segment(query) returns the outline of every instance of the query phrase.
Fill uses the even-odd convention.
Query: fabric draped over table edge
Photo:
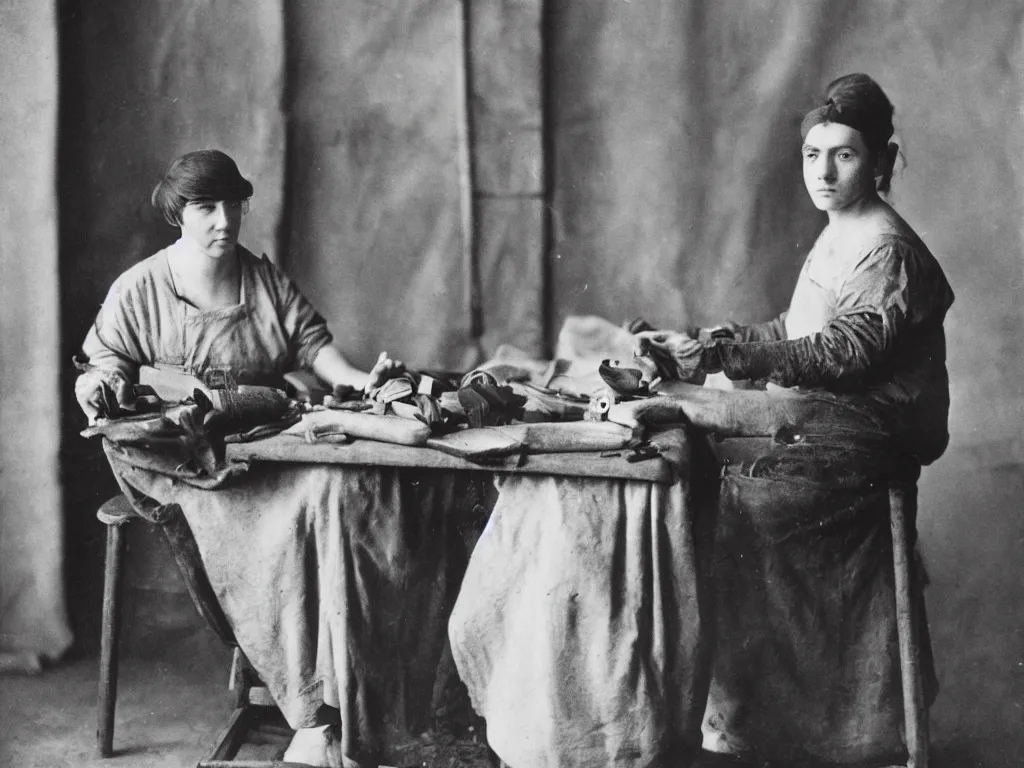
[[[499,479],[499,498],[473,553],[449,626],[453,657],[476,710],[487,720],[489,744],[511,766],[639,766],[692,752],[699,746],[710,648],[692,513],[685,483],[662,485],[623,480],[584,480],[518,476]]]
[[[440,473],[407,468],[258,463],[214,490],[132,463],[132,452],[119,447],[107,451],[113,468],[139,510],[154,520],[155,505],[179,505],[197,544],[205,571],[237,642],[264,681],[292,727],[311,727],[332,716],[325,706],[340,710],[343,752],[353,760],[394,764],[417,750],[451,681],[441,679],[446,623],[470,549],[495,495],[489,473]]]

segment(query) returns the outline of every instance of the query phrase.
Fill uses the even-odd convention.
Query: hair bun
[[[834,80],[827,86],[823,105],[808,113],[801,124],[801,134],[803,138],[814,125],[824,122],[838,122],[849,126],[860,132],[866,145],[871,149],[877,151],[885,150],[894,131],[892,120],[894,108],[882,89],[871,77],[862,73],[853,73]]]

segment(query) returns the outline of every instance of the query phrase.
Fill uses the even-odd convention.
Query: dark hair
[[[878,186],[880,193],[889,191],[894,162],[899,149],[898,145],[889,141],[894,131],[893,121],[894,107],[880,86],[868,74],[854,73],[834,79],[826,89],[824,103],[806,114],[801,124],[801,135],[804,139],[813,126],[825,122],[841,123],[857,130],[861,135],[869,150],[881,154],[884,159],[882,178]]]
[[[253,185],[241,175],[234,161],[226,154],[218,150],[208,149],[187,153],[174,160],[161,180],[154,189],[151,198],[152,204],[161,212],[168,223],[176,226],[181,224],[181,213],[186,204],[193,201],[214,200],[245,201],[253,195]]]

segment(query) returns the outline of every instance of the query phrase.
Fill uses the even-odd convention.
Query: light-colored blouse
[[[168,253],[174,244],[128,269],[114,282],[83,345],[83,351],[96,368],[121,372],[130,381],[136,381],[140,364],[192,375],[205,380],[218,373],[229,373],[237,383],[282,386],[282,375],[298,368],[308,368],[322,347],[333,340],[325,322],[282,270],[264,257],[258,257],[239,245],[237,249],[240,267],[240,300],[237,305],[202,311],[177,294],[168,261]]]

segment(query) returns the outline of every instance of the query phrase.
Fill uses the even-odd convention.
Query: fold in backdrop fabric
[[[65,540],[62,522],[64,495],[62,488],[66,467],[60,463],[61,409],[60,287],[58,276],[58,224],[56,214],[56,187],[58,112],[57,10],[55,4],[4,4],[0,4],[0,68],[4,73],[0,89],[3,112],[0,123],[0,263],[0,392],[0,581],[0,653],[18,651],[8,659],[25,669],[39,669],[40,656],[52,660],[61,657],[73,641],[65,603]]]

